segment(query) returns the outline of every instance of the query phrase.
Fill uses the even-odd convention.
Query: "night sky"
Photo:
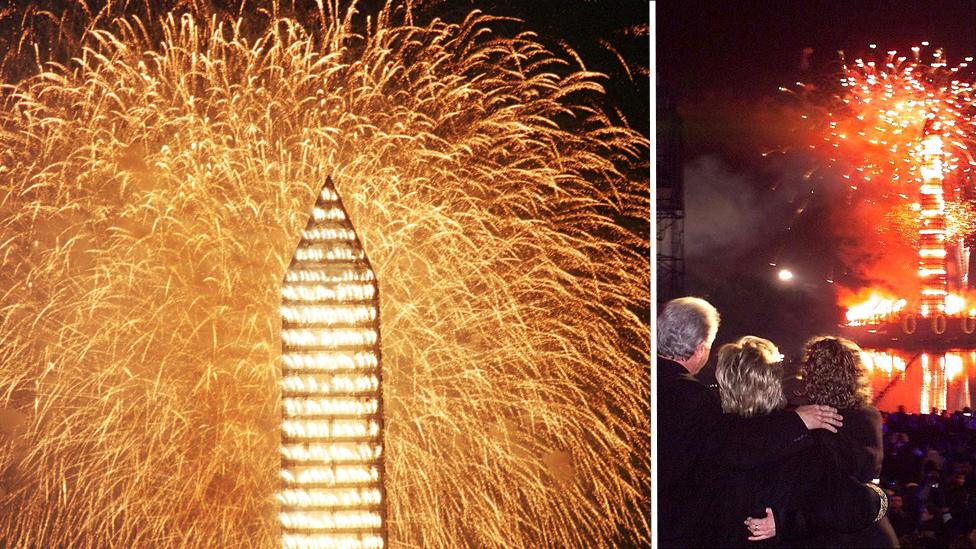
[[[716,345],[749,334],[770,338],[788,354],[795,353],[804,340],[819,333],[835,332],[842,313],[835,305],[834,290],[838,284],[858,285],[858,275],[836,250],[844,234],[829,222],[832,212],[844,207],[843,185],[829,171],[817,170],[817,159],[801,154],[761,154],[780,149],[791,140],[790,125],[783,117],[784,96],[777,89],[797,81],[828,77],[838,70],[837,50],[844,49],[849,59],[868,52],[872,42],[882,51],[893,49],[907,53],[910,46],[926,41],[945,50],[950,64],[976,52],[976,3],[842,2],[788,2],[772,5],[766,2],[669,2],[656,4],[656,37],[658,92],[676,101],[684,128],[684,148],[686,292],[712,300],[724,317]],[[788,285],[775,278],[781,267],[789,267],[797,277]],[[803,179],[813,169],[813,179]]]

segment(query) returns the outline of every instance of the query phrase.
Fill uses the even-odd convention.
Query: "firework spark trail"
[[[636,312],[649,309],[646,236],[622,228],[616,220],[648,216],[645,176],[634,177],[649,150],[646,138],[617,125],[589,100],[601,92],[593,74],[574,70],[528,35],[494,36],[492,18],[473,12],[463,23],[418,25],[389,5],[362,37],[353,33],[350,13],[323,6],[317,23],[249,15],[234,21],[209,12],[130,15],[94,10],[88,18],[52,17],[62,34],[30,22],[22,37],[63,36],[44,51],[62,62],[7,87],[3,100],[0,206],[0,393],[3,404],[27,416],[23,434],[3,446],[4,490],[0,535],[10,545],[57,546],[271,547],[278,544],[273,515],[278,453],[279,284],[315,192],[332,175],[378,273],[382,299],[390,543],[394,547],[610,547],[619,531],[633,541],[646,541],[649,435],[647,370],[649,329]],[[7,76],[20,67],[4,61]]]
[[[911,58],[889,51],[880,61],[858,58],[849,64],[841,51],[841,93],[834,93],[835,87],[800,83],[795,90],[781,89],[800,95],[824,112],[812,117],[816,124],[824,123],[822,131],[814,132],[815,140],[808,144],[812,148],[823,148],[831,163],[850,165],[844,176],[855,187],[873,182],[889,186],[889,191],[913,187],[920,181],[921,145],[928,125],[945,138],[947,173],[965,165],[963,171],[970,171],[970,147],[976,127],[971,115],[976,99],[972,85],[967,81],[968,61],[949,68],[941,50],[934,51],[932,62],[921,61],[920,48],[915,47]]]
[[[891,50],[874,59],[858,58],[849,64],[842,53],[840,88],[799,83],[793,93],[807,100],[805,104],[821,112],[802,116],[818,126],[808,147],[822,152],[832,166],[841,168],[847,185],[857,196],[847,230],[854,241],[863,242],[865,233],[878,237],[871,244],[888,249],[883,258],[854,245],[859,274],[903,297],[922,294],[921,304],[912,308],[925,316],[928,312],[949,311],[946,307],[946,246],[952,237],[945,230],[957,234],[955,244],[960,247],[971,223],[969,198],[964,191],[973,162],[970,150],[976,129],[972,116],[976,102],[969,66],[971,58],[950,68],[942,50],[923,53],[917,46],[908,57]],[[889,265],[917,263],[917,276],[894,275]],[[840,300],[849,306],[858,300],[853,294]],[[949,192],[943,197],[943,178],[950,178]],[[886,211],[887,222],[877,223],[880,211]],[[906,253],[914,246],[919,248],[910,259]]]

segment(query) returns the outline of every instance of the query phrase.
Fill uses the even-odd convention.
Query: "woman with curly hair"
[[[840,547],[837,534],[862,530],[878,519],[886,499],[880,489],[865,484],[844,473],[830,460],[825,448],[809,441],[809,447],[761,468],[737,469],[727,461],[717,484],[716,499],[724,503],[717,510],[715,547],[791,546],[808,547]],[[785,407],[787,402],[783,392],[781,356],[773,342],[747,335],[734,343],[725,345],[719,350],[716,374],[723,411],[747,418],[768,415]],[[759,534],[769,531],[768,516],[773,518],[773,536]],[[764,516],[768,517],[759,521],[749,517]]]
[[[831,460],[843,471],[864,482],[878,483],[883,459],[882,424],[880,412],[871,404],[871,392],[861,348],[854,342],[840,337],[820,336],[810,340],[804,345],[802,372],[808,397],[814,403],[835,406],[844,418],[844,424],[837,433],[813,433],[814,438],[826,449]],[[844,547],[897,547],[897,539],[887,517],[858,532],[842,535],[840,539]]]

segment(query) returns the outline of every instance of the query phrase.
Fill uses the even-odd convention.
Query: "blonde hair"
[[[856,343],[844,338],[829,336],[818,336],[808,341],[804,346],[803,371],[807,394],[813,403],[832,406],[836,408],[858,408],[869,404],[871,400],[871,390],[866,368],[861,356],[862,350]]]
[[[719,350],[716,377],[719,386],[723,411],[746,417],[765,415],[786,406],[786,399],[782,387],[782,371],[781,356],[776,346],[766,339],[746,335],[735,343],[723,345]]]

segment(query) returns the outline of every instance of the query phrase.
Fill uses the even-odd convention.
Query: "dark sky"
[[[782,94],[776,88],[801,80],[827,77],[838,69],[837,50],[844,49],[849,59],[867,52],[873,42],[882,51],[892,49],[907,52],[910,46],[926,41],[945,49],[950,62],[976,53],[976,3],[970,2],[694,2],[657,2],[656,8],[657,91],[676,102],[684,128],[686,292],[706,297],[718,306],[724,317],[717,344],[749,333],[773,339],[790,354],[809,336],[836,331],[841,312],[835,307],[834,284],[857,284],[858,278],[836,251],[841,234],[828,220],[846,198],[831,173],[816,169],[818,160],[801,154],[761,156],[789,142],[788,126],[781,118]],[[792,284],[783,284],[774,276],[783,265],[797,273]],[[813,49],[808,69],[800,68],[805,47]],[[803,179],[814,168],[814,177]]]
[[[562,51],[564,45],[570,47],[584,60],[588,69],[606,75],[601,81],[606,93],[606,103],[620,110],[631,127],[648,135],[650,130],[649,89],[649,7],[646,0],[424,0],[416,3],[429,13],[436,14],[448,21],[460,21],[474,8],[493,15],[515,17],[525,22],[518,25],[519,30],[528,29],[537,34],[544,43],[555,51]],[[385,0],[370,0],[379,3]]]
[[[957,58],[972,54],[976,40],[976,4],[969,2],[895,2],[843,1],[817,2],[798,0],[778,3],[757,1],[717,2],[686,1],[657,3],[657,68],[662,79],[673,93],[683,98],[696,99],[712,94],[756,98],[774,90],[796,72],[802,49],[810,46],[821,61],[834,59],[836,50],[865,51],[871,42],[885,49],[905,49],[924,40],[946,48],[951,58],[954,51]]]

